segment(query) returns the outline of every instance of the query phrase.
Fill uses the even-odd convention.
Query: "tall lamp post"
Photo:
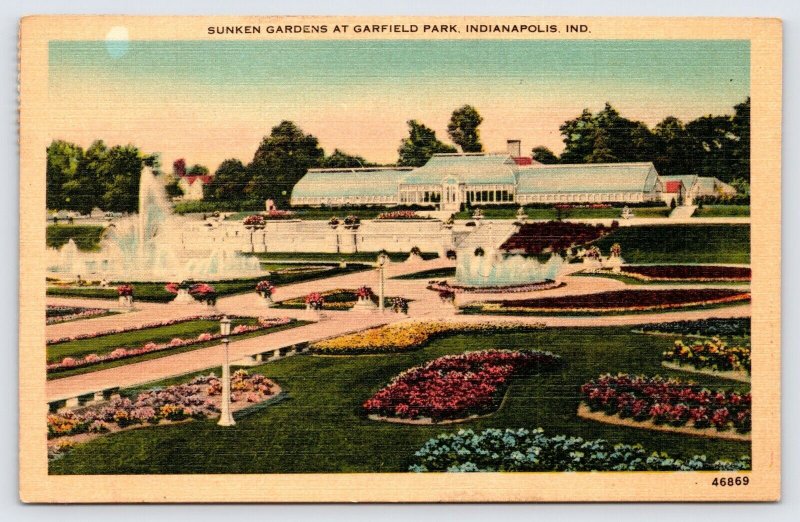
[[[227,427],[236,425],[230,409],[230,380],[229,353],[229,337],[231,330],[231,321],[226,315],[220,321],[220,332],[223,337],[222,341],[224,346],[224,358],[222,368],[222,396],[221,413],[218,425]]]
[[[385,253],[380,253],[377,258],[377,264],[379,272],[379,312],[384,313],[385,308],[384,304],[385,296],[385,268],[386,264],[389,259]]]

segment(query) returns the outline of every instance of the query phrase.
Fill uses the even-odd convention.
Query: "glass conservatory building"
[[[365,205],[386,206],[409,205],[433,205],[442,210],[458,211],[464,203],[481,206],[511,204],[579,202],[639,202],[661,200],[662,184],[652,163],[636,163],[560,165],[525,164],[508,154],[473,153],[469,154],[436,154],[423,167],[411,168],[312,169],[295,185],[291,198],[292,206],[325,206]]]

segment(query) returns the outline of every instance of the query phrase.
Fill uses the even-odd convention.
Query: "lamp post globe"
[[[377,258],[377,262],[379,273],[379,312],[384,314],[385,308],[384,304],[385,296],[385,266],[389,259],[385,253],[381,252]]]

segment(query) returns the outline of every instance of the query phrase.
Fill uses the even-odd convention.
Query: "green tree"
[[[558,156],[554,153],[548,147],[542,146],[536,146],[531,151],[531,155],[534,160],[540,163],[545,164],[555,164],[559,162]]]
[[[403,166],[422,166],[430,159],[433,154],[440,153],[452,153],[457,152],[455,148],[438,140],[434,131],[415,120],[409,120],[407,124],[409,128],[409,136],[403,139],[398,150],[399,156],[398,165]]]
[[[210,183],[203,186],[204,196],[204,200],[215,202],[224,202],[240,200],[242,194],[250,181],[250,173],[246,166],[238,159],[232,158],[223,161],[217,169]]]
[[[690,143],[690,155],[693,167],[694,173],[704,176],[717,177],[723,181],[731,181],[738,171],[738,159],[736,155],[739,144],[738,138],[733,132],[733,125],[731,116],[718,116],[708,115],[696,119],[686,124],[686,129]]]
[[[361,156],[355,155],[350,155],[336,148],[331,155],[325,157],[320,163],[320,167],[325,168],[355,168],[376,166],[375,164],[369,162]]]
[[[447,129],[450,137],[454,143],[461,147],[462,152],[468,153],[473,152],[483,152],[483,147],[480,141],[478,126],[482,123],[483,119],[472,105],[464,105],[453,112]]]
[[[98,178],[100,185],[104,190],[101,201],[101,208],[107,211],[122,212],[138,212],[138,197],[141,174],[145,159],[137,147],[129,144],[124,146],[115,146],[108,150],[105,164]]]
[[[248,199],[263,201],[267,199],[273,199],[277,206],[288,206],[291,190],[309,168],[318,167],[324,156],[324,151],[319,146],[317,138],[310,134],[306,134],[292,121],[283,121],[278,125],[273,127],[269,136],[265,136],[255,153],[254,157],[248,168],[250,172],[250,180],[244,192]]]
[[[48,209],[65,209],[65,196],[63,190],[63,186],[66,181],[76,177],[78,167],[83,158],[84,152],[82,148],[74,144],[61,140],[54,140],[47,148],[46,177],[46,203]]]
[[[204,176],[210,173],[209,169],[203,165],[195,164],[189,168],[186,172],[186,176]]]
[[[750,152],[751,148],[750,125],[750,97],[747,97],[745,101],[739,104],[734,107],[734,114],[732,118],[732,132],[738,138],[737,145],[734,150],[734,158],[736,162],[732,176],[733,179],[740,178],[747,181],[749,186],[750,172]]]
[[[561,163],[587,163],[591,157],[593,153],[596,140],[596,124],[593,116],[589,109],[584,109],[579,117],[567,121],[559,127],[561,133],[565,144],[565,148],[560,157]]]
[[[693,170],[692,160],[690,155],[691,145],[684,123],[676,117],[668,116],[654,127],[654,134],[656,141],[656,151],[652,159],[658,172],[664,175],[691,175]]]
[[[64,209],[77,211],[83,214],[89,214],[94,207],[103,207],[102,199],[104,191],[104,184],[100,181],[106,179],[108,171],[108,165],[107,158],[109,150],[102,140],[95,140],[84,153],[73,175],[66,178],[62,186],[64,198]]]

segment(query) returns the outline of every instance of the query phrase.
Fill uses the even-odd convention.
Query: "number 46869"
[[[714,478],[711,484],[713,486],[727,487],[730,486],[746,486],[749,484],[750,480],[748,476],[740,476],[734,477],[718,477]]]

